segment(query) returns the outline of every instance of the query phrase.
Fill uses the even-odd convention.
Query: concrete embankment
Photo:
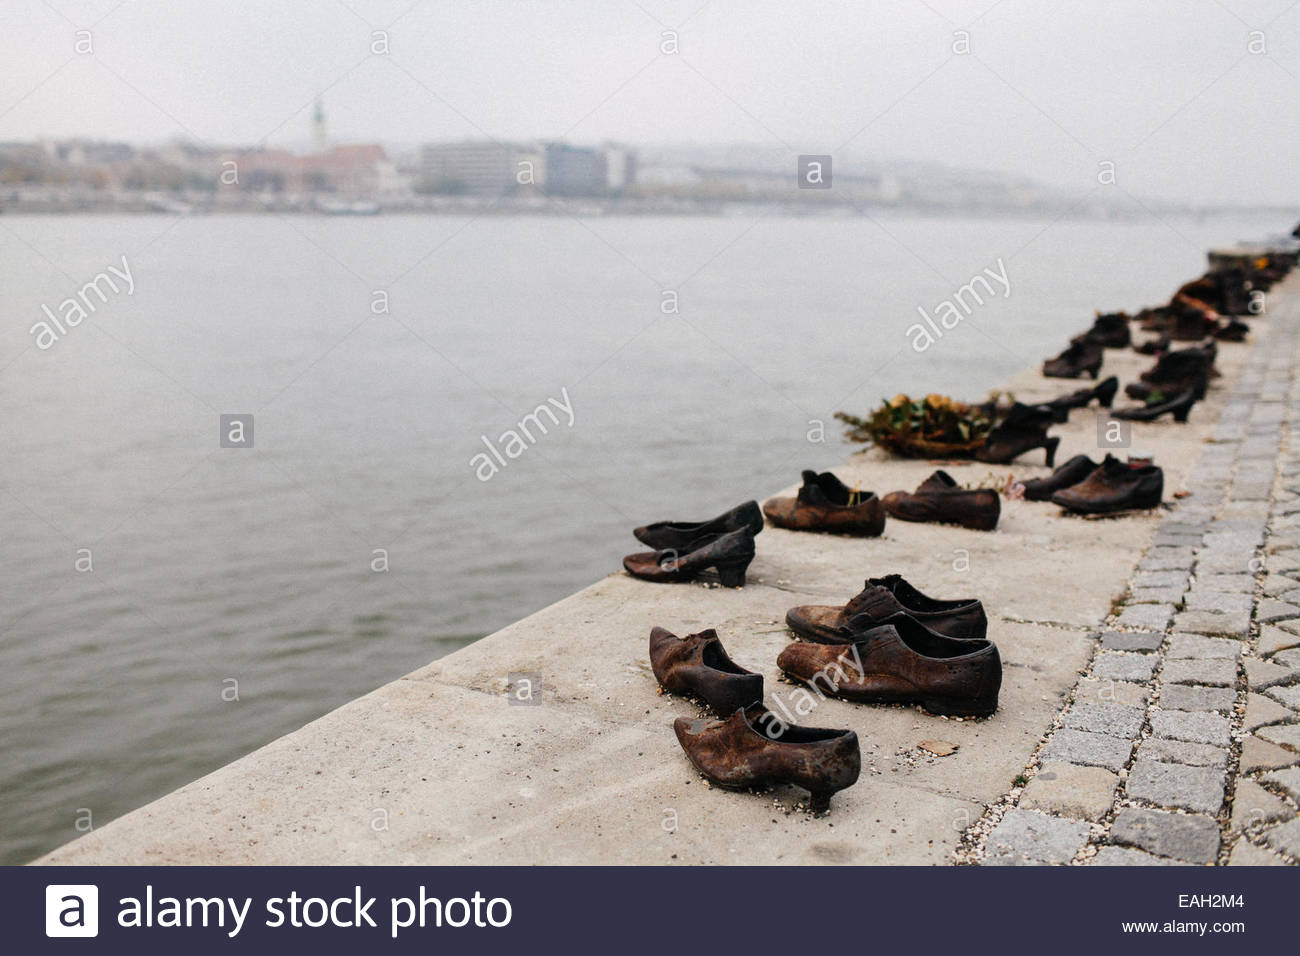
[[[1180,508],[1175,493],[1193,484],[1192,470],[1247,357],[1267,330],[1261,319],[1251,344],[1221,345],[1217,386],[1185,423],[1134,424],[1133,450],[1149,453],[1165,470],[1165,495],[1173,510],[1106,520],[1070,518],[1050,504],[1008,500],[995,533],[890,521],[883,537],[870,541],[765,529],[745,589],[644,583],[621,572],[354,702],[40,859],[51,864],[851,863],[940,864],[951,862],[964,833],[1026,768],[1094,653],[1097,632],[1112,613],[1161,521]],[[915,708],[862,706],[826,699],[798,719],[805,724],[855,729],[864,749],[860,783],[834,797],[831,814],[817,819],[793,808],[802,790],[759,795],[711,790],[685,760],[670,727],[674,716],[699,714],[691,702],[660,695],[647,658],[647,634],[656,623],[681,634],[715,626],[735,661],[766,676],[768,695],[793,710],[802,696],[777,677],[776,656],[789,640],[782,618],[794,603],[841,603],[861,588],[864,577],[898,572],[934,596],[982,598],[1005,666],[1000,709],[990,720],[942,720]],[[914,488],[935,466],[932,462],[895,460],[875,450],[855,455],[836,473],[877,493]],[[1006,467],[964,462],[945,466],[960,483],[1048,474],[1039,450]],[[1099,454],[1096,412],[1077,412],[1061,427],[1060,461],[1076,453]],[[1044,379],[1032,368],[1004,384],[1023,401],[1046,400],[1083,384]],[[1108,349],[1103,374],[1133,380],[1152,360],[1128,351]],[[532,706],[507,702],[507,681],[520,673],[542,681]],[[917,746],[937,739],[958,746],[949,756],[934,757]],[[1294,278],[1273,298],[1300,296]],[[763,491],[737,487],[730,499]]]

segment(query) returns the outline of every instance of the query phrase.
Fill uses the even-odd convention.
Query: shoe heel
[[[734,588],[739,588],[745,585],[747,569],[752,560],[752,556],[740,562],[736,562],[725,564],[719,564],[717,568],[721,584],[725,587]]]
[[[1053,436],[1045,440],[1043,446],[1046,453],[1046,460],[1045,462],[1047,467],[1054,467],[1055,458],[1060,439],[1059,437]]]
[[[818,815],[828,813],[830,808],[830,800],[834,791],[809,791],[809,807],[811,812]]]
[[[1174,421],[1180,423],[1186,423],[1192,405],[1187,405],[1174,411]]]
[[[1117,378],[1112,378],[1096,388],[1096,396],[1101,407],[1106,408],[1112,407],[1114,399],[1117,393],[1119,384]]]

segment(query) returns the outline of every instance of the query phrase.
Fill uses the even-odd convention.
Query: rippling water
[[[902,389],[978,398],[1001,379],[1057,348],[1098,309],[1153,303],[1202,268],[1204,248],[1290,227],[1277,221],[1129,224],[780,218],[288,218],[270,217],[0,217],[0,403],[0,572],[0,861],[22,862],[239,756],[349,700],[534,610],[617,568],[634,524],[665,517],[702,517],[793,482],[801,467],[831,466],[845,456],[831,412],[864,409]],[[907,326],[1001,257],[1012,285],[920,355],[909,348]],[[46,350],[35,348],[31,325],[125,255],[134,281]],[[469,462],[538,405],[567,395],[573,409],[490,478],[480,482]],[[219,414],[254,413],[254,448],[218,449]]]

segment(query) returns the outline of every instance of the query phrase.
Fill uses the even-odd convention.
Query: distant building
[[[605,147],[606,173],[606,187],[610,192],[618,193],[637,183],[637,159],[635,153],[621,146],[610,145]]]
[[[525,148],[509,144],[483,140],[425,145],[421,153],[421,180],[417,188],[424,192],[453,194],[502,195],[513,193],[516,186],[517,160],[528,152]]]
[[[546,194],[557,196],[590,196],[603,193],[607,190],[608,166],[605,152],[593,149],[574,147],[559,142],[546,145]]]

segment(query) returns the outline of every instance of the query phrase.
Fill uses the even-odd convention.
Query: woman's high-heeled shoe
[[[1172,413],[1176,422],[1185,423],[1191,408],[1197,400],[1195,391],[1189,389],[1169,399],[1157,403],[1117,410],[1111,413],[1113,418],[1136,421],[1154,421],[1166,413]]]
[[[715,630],[709,629],[680,639],[662,627],[653,627],[649,640],[649,654],[653,673],[663,688],[671,693],[697,698],[719,716],[729,716],[739,709],[761,701],[763,697],[763,677],[739,666],[729,658]]]
[[[1056,420],[1054,410],[1047,406],[1027,406],[1017,401],[1003,421],[990,432],[983,446],[976,450],[974,457],[978,460],[990,463],[1001,464],[1007,463],[1022,453],[1041,447],[1045,449],[1047,466],[1052,467],[1060,438],[1046,435],[1048,426]]]
[[[671,549],[627,555],[622,563],[629,574],[642,579],[662,583],[675,583],[691,581],[707,568],[716,568],[722,585],[726,587],[744,587],[747,569],[755,554],[754,535],[746,528],[742,528],[715,538],[683,555]]]
[[[1058,423],[1065,423],[1068,419],[1069,411],[1086,406],[1095,399],[1101,408],[1110,408],[1119,388],[1118,377],[1110,376],[1091,389],[1083,389],[1064,395],[1044,404],[1056,413],[1054,420]]]
[[[764,526],[764,518],[757,502],[752,499],[711,520],[702,522],[682,522],[664,521],[636,528],[633,533],[638,540],[656,550],[675,549],[681,551],[693,550],[693,546],[707,538],[715,537],[746,527],[754,536],[761,532]]]

